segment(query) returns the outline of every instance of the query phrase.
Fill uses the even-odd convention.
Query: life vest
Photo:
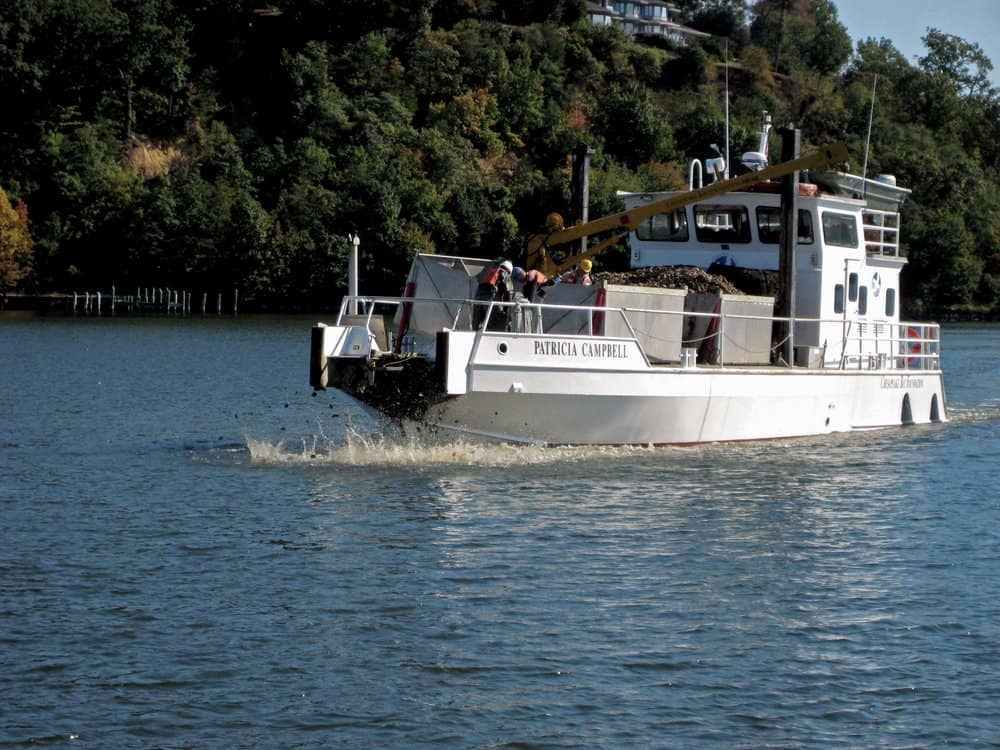
[[[541,271],[533,269],[526,272],[524,279],[524,284],[534,283],[540,286],[545,284],[550,280]]]
[[[593,283],[589,273],[584,272],[578,268],[573,268],[560,277],[563,282],[571,284],[591,285]]]
[[[499,265],[492,265],[483,269],[477,277],[477,280],[480,285],[491,286],[496,286],[499,280],[500,276],[502,270]]]

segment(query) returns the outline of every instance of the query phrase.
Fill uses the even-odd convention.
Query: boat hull
[[[440,430],[499,440],[555,444],[687,444],[800,437],[946,420],[941,373],[922,372],[913,376],[898,372],[831,372],[771,368],[767,370],[737,369],[711,371],[706,368],[684,370],[680,368],[651,373],[615,376],[620,393],[592,392],[567,386],[560,392],[531,392],[523,372],[518,373],[521,392],[475,391],[449,398],[429,408],[422,420]]]
[[[865,368],[795,367],[764,365],[732,366],[650,365],[635,339],[603,337],[543,336],[496,332],[440,332],[434,358],[369,352],[357,357],[353,352],[358,337],[343,327],[320,328],[318,361],[325,362],[324,375],[313,382],[325,388],[324,380],[395,419],[420,421],[438,430],[486,439],[547,444],[686,444],[799,437],[947,420],[942,371],[938,369],[908,370],[906,357],[864,358]]]

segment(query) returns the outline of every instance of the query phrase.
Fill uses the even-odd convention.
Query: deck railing
[[[890,370],[915,370],[936,371],[940,369],[940,325],[932,323],[884,321],[846,321],[842,318],[795,318],[741,314],[651,309],[647,308],[548,304],[521,302],[480,301],[460,298],[376,297],[344,297],[337,320],[338,325],[344,325],[350,300],[355,301],[362,312],[350,322],[360,323],[360,316],[372,336],[372,321],[378,306],[401,309],[404,317],[417,305],[443,305],[449,312],[451,330],[472,330],[473,308],[485,309],[480,329],[485,333],[505,333],[513,335],[585,336],[600,335],[609,316],[619,316],[631,339],[635,339],[645,355],[641,340],[677,332],[679,337],[658,339],[681,344],[689,340],[683,338],[683,324],[666,326],[662,332],[645,331],[637,332],[628,315],[656,315],[668,318],[709,318],[716,323],[698,343],[714,338],[717,355],[716,367],[727,366],[726,344],[735,345],[728,332],[737,321],[770,324],[834,324],[843,331],[842,340],[822,346],[823,356],[814,366],[821,369]],[[574,333],[546,331],[545,312],[580,312],[581,327]],[[388,348],[400,353],[418,353],[420,346],[411,333],[390,330],[387,339]],[[425,346],[432,347],[434,332],[426,332]],[[785,342],[772,343],[773,350]]]

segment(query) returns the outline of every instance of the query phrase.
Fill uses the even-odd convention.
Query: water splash
[[[949,406],[949,420],[955,425],[967,425],[1000,421],[1000,401],[989,401],[975,406]]]
[[[489,467],[508,467],[518,465],[541,465],[580,460],[600,456],[604,459],[619,457],[624,458],[676,449],[629,446],[618,447],[596,446],[567,446],[549,447],[540,445],[481,442],[441,438],[432,433],[394,430],[366,433],[349,425],[342,441],[328,438],[322,431],[293,445],[286,440],[274,442],[246,437],[246,445],[253,462],[265,464],[311,464],[361,466],[413,466],[418,467],[454,465]]]
[[[769,461],[787,451],[811,455],[815,461],[824,462],[834,450],[838,459],[844,459],[844,453],[859,450],[869,454],[873,445],[895,445],[903,434],[909,437],[951,427],[1000,421],[1000,403],[989,402],[970,408],[950,408],[950,424],[920,426],[916,429],[903,427],[763,441],[730,442],[681,446],[552,446],[484,441],[434,432],[414,423],[399,426],[388,422],[367,420],[354,421],[350,418],[339,426],[335,437],[328,436],[318,420],[313,434],[296,438],[275,439],[245,436],[245,447],[253,464],[290,464],[365,467],[402,467],[461,466],[484,467],[541,466],[593,460],[599,457],[601,461],[653,458],[672,466],[675,461],[687,463],[701,459],[711,461]]]

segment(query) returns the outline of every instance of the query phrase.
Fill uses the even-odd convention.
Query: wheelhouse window
[[[868,294],[868,290],[867,286],[861,286],[859,290],[858,303],[858,311],[859,315],[867,315]]]
[[[830,245],[854,248],[858,247],[858,234],[856,217],[852,214],[845,214],[823,211],[822,216],[823,237],[825,243]]]
[[[896,299],[896,290],[891,288],[886,290],[885,303],[885,314],[889,319],[895,315]]]
[[[696,237],[700,242],[713,243],[747,243],[751,241],[750,233],[749,216],[746,206],[712,205],[697,205],[694,209]]]
[[[858,273],[850,273],[848,279],[848,297],[849,301],[854,302],[858,299]]]
[[[837,314],[842,314],[845,309],[845,294],[844,296],[845,289],[843,284],[836,284],[834,291],[834,312]]]
[[[766,244],[778,244],[780,237],[780,209],[775,207],[757,207],[756,212],[759,242]],[[810,212],[799,208],[798,213],[797,244],[813,244],[813,233],[812,218]]]
[[[639,240],[665,241],[675,241],[679,242],[688,241],[689,233],[686,214],[683,208],[672,212],[654,215],[641,222],[636,228],[636,234]]]

